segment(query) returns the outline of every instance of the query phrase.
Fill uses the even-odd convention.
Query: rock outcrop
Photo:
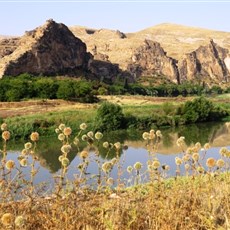
[[[221,82],[228,82],[230,74],[230,60],[229,51],[219,46],[211,39],[209,44],[205,46],[201,46],[194,51],[185,55],[183,59],[179,61],[178,66],[179,74],[181,81],[194,80],[194,79],[199,80],[209,80],[214,83]]]
[[[80,39],[76,38],[68,28],[63,24],[59,24],[49,19],[42,27],[39,27],[32,31],[27,32],[20,40],[19,46],[12,52],[0,59],[0,77],[7,75],[15,76],[24,73],[31,73],[36,75],[40,75],[75,74],[77,70],[87,70],[89,61],[92,57],[92,55],[86,51],[86,45]]]
[[[143,75],[147,76],[151,76],[155,74],[165,75],[166,76],[173,82],[178,83],[179,81],[179,77],[177,67],[177,61],[174,59],[167,56],[165,51],[163,49],[159,43],[149,40],[145,40],[143,45],[142,45],[134,51],[133,56],[132,54],[131,62],[128,66],[127,70],[131,73],[137,77],[139,77]]]
[[[8,55],[9,55],[14,52],[14,51],[19,45],[19,43],[20,39],[18,38],[5,38],[0,40],[0,59],[5,56]]]
[[[99,30],[82,27],[77,27],[69,28],[63,24],[59,24],[49,19],[44,25],[26,33],[20,38],[14,38],[6,37],[0,39],[0,77],[7,75],[17,76],[22,73],[30,73],[36,75],[60,75],[79,76],[86,75],[90,78],[96,78],[107,82],[111,82],[118,76],[127,77],[129,81],[144,76],[153,77],[157,78],[160,74],[159,81],[155,81],[157,84],[163,82],[167,78],[172,82],[178,83],[186,81],[198,80],[213,84],[217,84],[230,81],[230,53],[228,49],[230,45],[229,41],[230,33],[216,33],[214,37],[215,42],[212,40],[208,42],[207,37],[214,31],[208,31],[202,32],[203,30],[194,28],[189,30],[181,26],[163,25],[131,34],[126,34],[116,30],[99,29]],[[177,28],[181,29],[178,31],[173,31]],[[202,33],[207,36],[202,38]],[[187,53],[182,55],[182,51]],[[174,46],[170,49],[171,44]]]

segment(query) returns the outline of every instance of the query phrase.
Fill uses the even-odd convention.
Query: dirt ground
[[[3,118],[17,116],[33,114],[50,112],[59,111],[65,111],[69,110],[82,109],[96,108],[100,105],[96,104],[87,104],[75,102],[66,101],[62,100],[28,100],[30,101],[12,102],[0,102],[0,117]],[[169,97],[160,97],[138,96],[112,96],[108,95],[106,96],[99,96],[101,101],[107,101],[121,105],[133,105],[133,106],[161,104],[165,102],[170,102],[179,103],[194,99],[191,97],[175,97],[177,98]],[[219,98],[214,101],[223,102],[230,102],[230,99],[226,98],[221,99]]]

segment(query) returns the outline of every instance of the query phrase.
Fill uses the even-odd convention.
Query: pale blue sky
[[[102,28],[117,29],[124,32],[134,32],[162,23],[168,22],[192,26],[230,32],[230,1],[221,1],[211,2],[205,1],[201,2],[197,2],[198,0],[184,2],[178,1],[153,2],[149,1],[127,2],[115,2],[116,0],[105,2],[90,1],[86,2],[55,1],[43,2],[32,0],[28,2],[17,0],[10,2],[10,0],[6,1],[0,0],[0,35],[23,35],[25,30],[31,30],[43,24],[48,19],[52,18],[57,22],[62,22],[68,26],[75,25],[80,25],[98,29]]]

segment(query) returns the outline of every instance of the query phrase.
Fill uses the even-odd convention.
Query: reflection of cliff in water
[[[230,122],[227,122],[214,133],[213,134],[210,139],[210,141],[213,145],[214,146],[223,146],[230,145]]]
[[[199,142],[203,145],[208,142],[210,143],[212,147],[219,147],[223,146],[230,145],[230,123],[210,122],[211,123],[195,124],[165,129],[161,129],[163,136],[162,140],[159,146],[158,151],[160,153],[167,154],[178,153],[182,151],[176,144],[177,139],[181,136],[184,136],[187,147],[193,145],[197,142]],[[138,141],[126,141],[127,145],[134,148],[145,148],[145,142],[141,139]]]
[[[192,125],[161,129],[163,137],[158,149],[158,153],[169,154],[178,153],[182,151],[176,144],[177,139],[181,136],[184,136],[187,146],[193,145],[197,142],[199,142],[203,145],[208,142],[210,143],[212,147],[217,147],[230,145],[230,122],[226,123],[214,123],[194,124]],[[42,167],[46,168],[52,173],[57,172],[61,168],[61,164],[57,158],[62,154],[60,149],[62,145],[60,141],[55,137],[47,137],[45,138],[41,138],[37,144],[37,150],[39,161]],[[142,138],[142,132],[134,130],[129,132],[125,131],[119,131],[104,135],[103,139],[100,144],[96,146],[96,142],[95,144],[96,148],[98,148],[101,158],[105,158],[110,159],[115,157],[116,153],[114,149],[109,152],[101,146],[104,141],[111,143],[119,142],[133,148],[145,148],[146,142]],[[72,145],[72,150],[68,155],[70,162],[75,158],[78,152],[76,146]],[[13,143],[10,149],[20,151],[23,149],[24,143],[17,144]],[[80,148],[80,152],[87,147],[83,145]],[[87,150],[93,150],[92,148]],[[127,151],[131,151],[129,148]],[[124,152],[120,152],[121,155]]]

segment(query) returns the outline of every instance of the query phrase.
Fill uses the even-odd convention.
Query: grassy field
[[[86,122],[93,130],[97,110],[103,101],[107,101],[121,105],[124,114],[133,116],[139,118],[151,117],[154,113],[164,115],[168,112],[164,108],[164,104],[168,103],[167,110],[171,107],[175,107],[189,100],[195,99],[192,97],[179,97],[175,98],[171,97],[166,98],[141,96],[100,96],[100,102],[93,104],[85,104],[60,100],[40,100],[16,102],[0,102],[0,116],[9,126],[16,138],[26,138],[32,131],[36,130],[41,134],[50,135],[54,135],[54,130],[61,122],[71,126],[73,130],[76,130],[82,122]],[[222,95],[214,98],[210,98],[214,103],[219,104],[226,108],[230,109],[229,95]],[[226,117],[226,121],[230,120]],[[18,133],[18,136],[15,134]]]

